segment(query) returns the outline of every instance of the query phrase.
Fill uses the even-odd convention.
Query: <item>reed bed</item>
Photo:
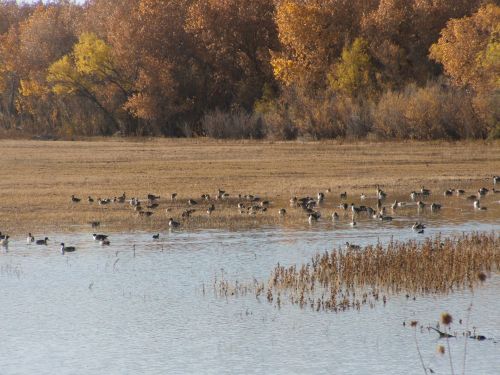
[[[404,294],[409,298],[435,293],[443,294],[474,287],[480,282],[479,274],[495,272],[500,269],[500,236],[495,233],[474,233],[443,239],[439,236],[423,241],[391,242],[386,246],[379,244],[358,249],[350,247],[317,254],[308,263],[286,267],[279,264],[275,267],[266,283],[255,280],[251,284],[231,283],[224,279],[216,281],[214,286],[216,294],[221,297],[245,295],[253,292],[258,299],[264,295],[268,302],[280,307],[284,303],[288,302],[301,308],[309,307],[317,311],[343,311],[351,309],[359,309],[366,305],[373,307],[380,301],[385,304],[390,296]]]

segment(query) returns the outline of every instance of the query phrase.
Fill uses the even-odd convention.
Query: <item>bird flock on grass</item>
[[[394,214],[398,209],[415,207],[419,213],[427,207],[433,212],[440,211],[444,206],[436,201],[429,204],[425,202],[432,194],[431,190],[427,189],[423,186],[418,190],[411,191],[409,195],[410,201],[395,201],[387,206],[383,204],[388,199],[388,194],[377,185],[375,191],[376,207],[347,203],[348,195],[347,191],[340,193],[339,197],[342,202],[336,207],[345,213],[350,213],[351,220],[349,224],[352,228],[358,226],[357,218],[362,215],[383,222],[391,222],[394,218],[386,212],[389,208]],[[192,198],[186,200],[187,207],[182,211],[180,221],[169,216],[168,225],[170,230],[182,227],[182,220],[186,220],[201,207],[205,204],[205,212],[210,217],[215,210],[218,204],[224,201],[228,204],[232,202],[230,194],[219,188],[214,195],[202,194],[199,201]],[[160,206],[160,195],[148,194],[144,201],[137,197],[127,198],[125,192],[121,196],[110,198],[97,198],[87,197],[87,203],[92,204],[96,201],[99,206],[105,206],[111,204],[124,204],[128,201],[131,207],[139,216],[150,217],[155,214]],[[291,208],[296,209],[301,209],[307,217],[307,221],[312,225],[323,217],[319,209],[332,189],[327,189],[326,191],[317,193],[316,197],[305,196],[301,197],[293,196],[289,201]],[[251,194],[243,195],[239,194],[236,200],[235,206],[240,214],[255,215],[268,212],[273,203]],[[493,176],[493,186],[491,190],[485,187],[478,189],[476,193],[466,196],[466,190],[452,188],[444,190],[444,197],[457,196],[464,196],[467,200],[472,202],[472,209],[485,212],[488,208],[481,204],[481,198],[488,194],[500,192],[496,187],[500,182],[500,176]],[[36,239],[30,232],[26,240],[27,244],[47,246],[50,238],[46,237]],[[92,238],[103,246],[109,246],[111,243],[107,235],[94,233]],[[423,234],[426,227],[424,223],[416,221],[412,224],[411,229],[419,234]],[[11,237],[0,232],[0,247],[7,248]],[[77,250],[74,246],[67,246],[61,242],[61,254],[71,253]],[[333,222],[337,222],[341,219],[339,213],[335,211],[329,216]],[[83,200],[71,194],[71,204],[82,204]],[[277,210],[278,217],[286,217],[287,209],[282,207]],[[178,202],[178,193],[170,193],[170,202]],[[97,228],[102,224],[98,221],[90,221],[91,228]],[[355,249],[359,247],[346,241],[346,249]],[[358,199],[364,201],[369,197],[362,192]],[[157,241],[160,237],[160,233],[152,234],[152,239]],[[165,209],[167,215],[173,210],[170,206]]]

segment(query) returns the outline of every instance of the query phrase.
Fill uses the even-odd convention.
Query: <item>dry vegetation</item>
[[[338,193],[345,191],[355,195],[361,192],[373,194],[376,184],[380,184],[389,194],[399,191],[405,193],[423,186],[439,190],[451,187],[470,188],[473,193],[479,186],[491,186],[491,176],[500,172],[500,146],[499,142],[437,143],[421,143],[413,142],[391,143],[286,142],[280,143],[250,141],[234,142],[204,140],[119,140],[66,142],[10,140],[0,140],[0,164],[4,172],[0,184],[0,231],[12,234],[24,234],[29,231],[64,231],[90,229],[89,221],[100,220],[106,231],[131,230],[166,230],[169,216],[180,219],[188,198],[196,199],[199,203],[191,219],[182,221],[183,227],[234,228],[284,222],[277,213],[280,207],[288,207],[288,200],[293,195],[309,194],[314,195],[331,187],[331,194],[325,201],[338,205]],[[86,199],[89,194],[95,199],[119,196],[124,192],[130,197],[145,199],[148,193],[161,195],[160,204],[150,218],[141,217],[134,212],[128,203],[100,206],[96,203],[89,204]],[[237,210],[238,194],[256,194],[272,202],[268,212],[256,216],[240,215]],[[209,194],[213,197],[219,187],[230,194],[229,200],[214,202],[217,210],[209,217],[205,212],[209,203],[200,201],[200,194]],[[79,203],[70,203],[72,193],[83,200]],[[171,192],[178,192],[177,203],[170,202]],[[295,214],[290,210],[287,220],[292,220]],[[305,218],[301,215],[296,219],[303,223]],[[173,208],[171,212],[164,212],[167,207]]]
[[[362,248],[349,247],[315,255],[310,263],[285,267],[278,264],[272,272],[267,284],[256,281],[252,284],[232,284],[224,280],[216,281],[214,287],[218,296],[240,295],[254,292],[257,298],[265,295],[268,301],[280,307],[282,303],[289,302],[303,308],[309,307],[317,311],[323,310],[336,312],[360,308],[365,305],[372,307],[380,300],[385,304],[389,295],[405,293],[407,298],[433,293],[448,293],[458,289],[472,288],[478,283],[484,281],[485,273],[500,269],[500,236],[493,234],[471,234],[451,239],[433,238],[421,243],[410,241],[402,243],[392,242],[386,246],[379,245]]]

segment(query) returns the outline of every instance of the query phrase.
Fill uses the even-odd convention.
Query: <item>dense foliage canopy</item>
[[[27,134],[48,134],[66,137],[78,135],[143,135],[289,138],[374,137],[427,139],[440,138],[481,138],[500,135],[500,9],[498,0],[100,0],[88,0],[83,5],[66,0],[30,5],[9,0],[0,2],[0,131]]]

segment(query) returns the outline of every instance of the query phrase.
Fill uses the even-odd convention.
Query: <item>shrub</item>
[[[245,139],[249,138],[254,139],[262,139],[265,135],[263,121],[260,115],[256,114],[250,114],[240,109],[234,109],[228,112],[224,112],[217,110],[208,113],[202,118],[201,123],[202,128],[205,134],[210,137],[220,139]]]

